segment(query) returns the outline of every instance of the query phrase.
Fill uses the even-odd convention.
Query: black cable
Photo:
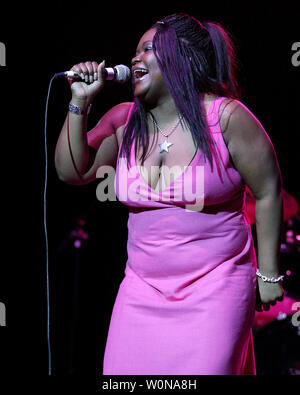
[[[50,92],[53,80],[58,77],[65,77],[65,72],[60,73],[56,73],[51,79],[49,84],[46,102],[45,116],[44,127],[44,138],[45,160],[45,171],[44,194],[44,232],[45,236],[46,256],[46,272],[47,294],[47,334],[48,356],[48,367],[49,365],[48,373],[50,377],[52,372],[51,349],[50,316],[50,294],[49,271],[49,245],[48,241],[47,220],[47,195],[48,173],[48,161],[47,138],[47,124],[48,108]],[[68,140],[68,144],[72,161],[75,169],[79,177],[82,178],[76,166],[73,156],[70,143],[69,128],[69,114],[68,112],[67,126]]]
[[[52,372],[51,349],[50,323],[50,301],[49,278],[49,247],[48,242],[47,219],[47,195],[48,173],[48,161],[47,138],[47,123],[48,109],[49,97],[52,84],[53,80],[59,75],[55,74],[51,79],[49,84],[47,97],[46,102],[45,116],[44,127],[44,138],[45,160],[45,171],[44,194],[44,231],[45,235],[46,255],[46,272],[47,294],[47,334],[48,356],[48,373],[50,377]]]

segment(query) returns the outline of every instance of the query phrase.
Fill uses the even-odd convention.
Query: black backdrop
[[[300,40],[296,11],[293,5],[286,2],[282,5],[277,4],[230,2],[202,4],[193,1],[177,6],[160,3],[133,2],[122,6],[118,3],[78,4],[70,6],[68,11],[62,4],[24,5],[3,12],[0,40],[5,43],[7,50],[7,64],[1,68],[2,165],[3,229],[6,237],[2,252],[0,301],[6,304],[7,324],[0,332],[2,353],[0,359],[9,370],[32,377],[48,377],[46,273],[45,246],[43,218],[43,190],[45,177],[44,128],[45,105],[49,82],[54,73],[66,70],[76,63],[89,60],[106,61],[107,66],[120,63],[129,64],[140,36],[158,19],[174,12],[187,12],[203,21],[211,20],[220,22],[232,33],[240,62],[240,81],[243,92],[241,100],[260,120],[270,137],[277,153],[286,190],[300,200],[298,184],[299,154],[299,84],[300,68],[292,65],[292,44]],[[126,233],[127,209],[118,202],[99,202],[96,197],[97,182],[81,187],[65,185],[57,179],[53,161],[55,145],[66,114],[70,91],[66,80],[56,80],[52,85],[49,102],[47,129],[49,162],[47,204],[47,224],[49,241],[50,294],[52,369],[53,376],[101,374],[103,353],[111,311],[118,286],[123,276],[126,260]],[[117,103],[132,100],[130,84],[122,86],[110,82],[95,100],[89,120],[89,127],[93,127],[103,113]],[[73,231],[80,226],[89,236],[80,249],[74,247]],[[78,282],[75,269],[79,267]]]

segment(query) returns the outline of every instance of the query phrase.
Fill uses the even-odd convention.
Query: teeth
[[[136,78],[140,78],[144,75],[148,73],[148,70],[141,68],[137,68],[139,69],[135,69],[134,72],[134,77]]]

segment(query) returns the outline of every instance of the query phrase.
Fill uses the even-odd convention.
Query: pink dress
[[[207,119],[222,162],[220,173],[215,161],[212,172],[209,162],[204,160],[203,154],[198,150],[186,170],[166,188],[158,193],[148,185],[136,167],[134,145],[131,150],[130,167],[128,171],[125,158],[118,157],[115,185],[116,193],[120,201],[129,206],[127,260],[124,278],[120,285],[112,313],[104,357],[103,375],[232,375],[255,374],[252,332],[255,308],[256,268],[256,259],[251,230],[245,214],[245,185],[240,175],[233,166],[219,126],[219,108],[223,98],[217,98],[211,105]]]

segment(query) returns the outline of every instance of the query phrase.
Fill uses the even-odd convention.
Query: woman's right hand
[[[105,83],[105,79],[103,73],[105,65],[105,60],[99,64],[96,62],[90,62],[80,63],[73,66],[70,70],[77,72],[85,81],[80,80],[76,77],[71,80],[72,103],[76,105],[80,105],[82,107],[86,107],[91,104],[95,96],[100,92],[103,87]]]

